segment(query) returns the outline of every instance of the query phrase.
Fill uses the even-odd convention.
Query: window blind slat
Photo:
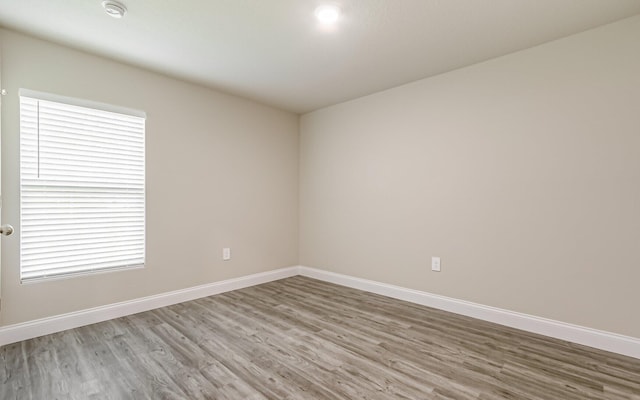
[[[97,153],[98,155],[103,154],[125,155],[129,155],[136,158],[140,153],[136,148],[132,149],[127,146],[120,146],[108,145],[96,142],[90,138],[86,139],[72,141],[57,137],[42,127],[40,129],[40,135],[39,144],[41,148],[60,149],[65,151],[74,150],[87,154]]]
[[[76,231],[85,233],[84,232],[104,229],[105,231],[109,229],[123,229],[130,226],[131,227],[139,228],[144,225],[142,220],[138,223],[120,222],[116,221],[108,224],[101,224],[100,226],[90,223],[84,223],[77,221],[70,222],[64,225],[50,223],[45,223],[31,227],[30,228],[28,233],[32,233],[37,236],[40,232],[55,231],[57,235],[62,235],[66,233]],[[30,237],[26,233],[24,237]]]
[[[81,272],[90,272],[99,270],[101,265],[107,265],[113,268],[121,268],[129,266],[136,266],[143,263],[143,259],[139,258],[130,258],[123,256],[117,256],[113,257],[103,257],[100,262],[91,263],[92,268],[87,268],[87,263],[82,261],[72,262],[63,262],[55,264],[41,265],[37,268],[26,268],[24,272],[29,273],[34,277],[41,277],[36,273],[39,271],[49,277],[57,275],[66,272],[72,272],[76,273]]]
[[[133,260],[129,263],[124,263],[120,260],[115,261],[103,262],[94,264],[95,268],[91,270],[87,270],[81,267],[59,267],[51,269],[42,268],[38,270],[28,271],[24,271],[22,275],[22,280],[35,281],[50,278],[73,276],[84,275],[88,273],[112,270],[118,270],[126,268],[134,268],[142,266],[144,262],[143,260]]]
[[[121,254],[118,252],[111,253],[107,252],[99,253],[99,258],[90,255],[85,257],[79,255],[65,259],[54,259],[48,258],[33,266],[25,265],[25,271],[34,271],[38,269],[47,269],[51,270],[55,268],[67,268],[71,267],[87,269],[87,267],[94,263],[120,261],[124,264],[132,263],[139,259],[133,252],[129,253],[125,252]]]
[[[57,261],[66,261],[93,260],[96,254],[123,255],[135,255],[136,254],[139,243],[135,242],[131,242],[127,244],[119,243],[106,243],[102,245],[86,246],[79,246],[76,248],[70,248],[70,250],[60,250],[57,248],[44,247],[46,254],[42,251],[38,252],[34,251],[25,253],[23,257],[23,261],[27,266],[31,260],[40,264],[46,264],[53,263]]]
[[[137,156],[131,156],[124,154],[112,154],[110,155],[98,153],[89,155],[86,152],[78,151],[68,148],[59,149],[52,147],[47,147],[49,148],[40,149],[41,156],[51,158],[53,159],[64,155],[70,158],[71,160],[86,161],[107,162],[114,161],[119,164],[140,166],[143,164],[139,164],[140,158]]]
[[[113,144],[118,145],[131,143],[136,144],[143,142],[137,135],[132,135],[130,131],[124,131],[117,127],[112,127],[100,129],[87,130],[91,128],[83,124],[77,124],[65,123],[55,120],[43,120],[41,111],[41,123],[39,126],[42,131],[46,131],[54,137],[69,140],[76,140],[79,138],[86,140],[88,137],[98,143]]]
[[[140,266],[144,264],[145,250],[145,118],[78,105],[49,100],[53,95],[43,95],[46,100],[33,95],[21,95],[20,102],[21,276],[22,281],[80,274],[89,272]]]
[[[70,238],[68,237],[63,238],[55,237],[50,237],[43,240],[33,241],[26,241],[23,244],[25,250],[38,249],[42,247],[55,246],[61,248],[70,248],[70,246],[82,246],[94,244],[123,242],[144,240],[144,236],[133,234],[131,235],[105,236],[100,235],[78,238],[74,238],[74,244],[70,245],[68,243]]]

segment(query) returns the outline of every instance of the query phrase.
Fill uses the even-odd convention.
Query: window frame
[[[21,88],[18,93],[20,98],[19,105],[20,122],[19,135],[19,160],[18,164],[19,182],[19,216],[20,222],[19,239],[19,275],[21,283],[30,283],[71,278],[73,277],[144,268],[146,263],[146,246],[147,242],[146,221],[146,119],[146,113],[139,110],[88,100],[42,92]],[[141,262],[127,264],[126,262],[118,266],[95,266],[95,259],[84,265],[77,265],[77,271],[37,275],[25,278],[23,270],[23,177],[24,170],[23,163],[23,97],[33,100],[56,103],[63,106],[80,107],[89,109],[96,112],[104,112],[104,117],[108,113],[119,114],[123,116],[137,118],[141,124],[141,147],[136,148],[142,152],[140,157],[142,176],[141,188],[137,192],[139,202],[141,190],[141,210],[142,224],[141,235],[142,241]],[[119,187],[113,187],[114,191],[127,189],[125,183],[121,183]],[[108,184],[97,188],[109,192]],[[61,188],[65,185],[56,186],[52,183],[51,187]],[[89,193],[86,185],[84,193]],[[37,119],[38,126],[40,122],[38,114]],[[92,261],[95,267],[90,267]],[[97,251],[105,248],[96,248]]]

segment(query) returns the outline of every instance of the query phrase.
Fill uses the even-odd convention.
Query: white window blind
[[[145,256],[145,113],[119,109],[115,112],[113,107],[24,90],[20,91],[20,268],[23,281],[123,268],[144,266]]]

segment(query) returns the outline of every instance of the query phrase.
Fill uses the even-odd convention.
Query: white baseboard
[[[526,331],[535,333],[592,347],[640,359],[640,339],[534,316],[456,299],[378,282],[302,266],[297,269],[300,275],[336,284],[366,291],[471,317]]]
[[[222,281],[174,291],[84,310],[7,326],[0,328],[0,346],[45,335],[125,316],[200,298],[256,285],[293,276],[298,275],[298,267],[294,266]]]
[[[640,339],[511,311],[406,288],[302,266],[294,266],[170,292],[55,316],[7,326],[0,328],[0,346],[45,335],[175,304],[290,277],[300,275],[325,281],[451,312],[515,328],[596,348],[640,359]]]

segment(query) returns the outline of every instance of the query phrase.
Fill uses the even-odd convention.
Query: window
[[[145,116],[142,112],[20,89],[20,261],[21,281],[27,281],[117,269],[143,266],[145,257]]]

